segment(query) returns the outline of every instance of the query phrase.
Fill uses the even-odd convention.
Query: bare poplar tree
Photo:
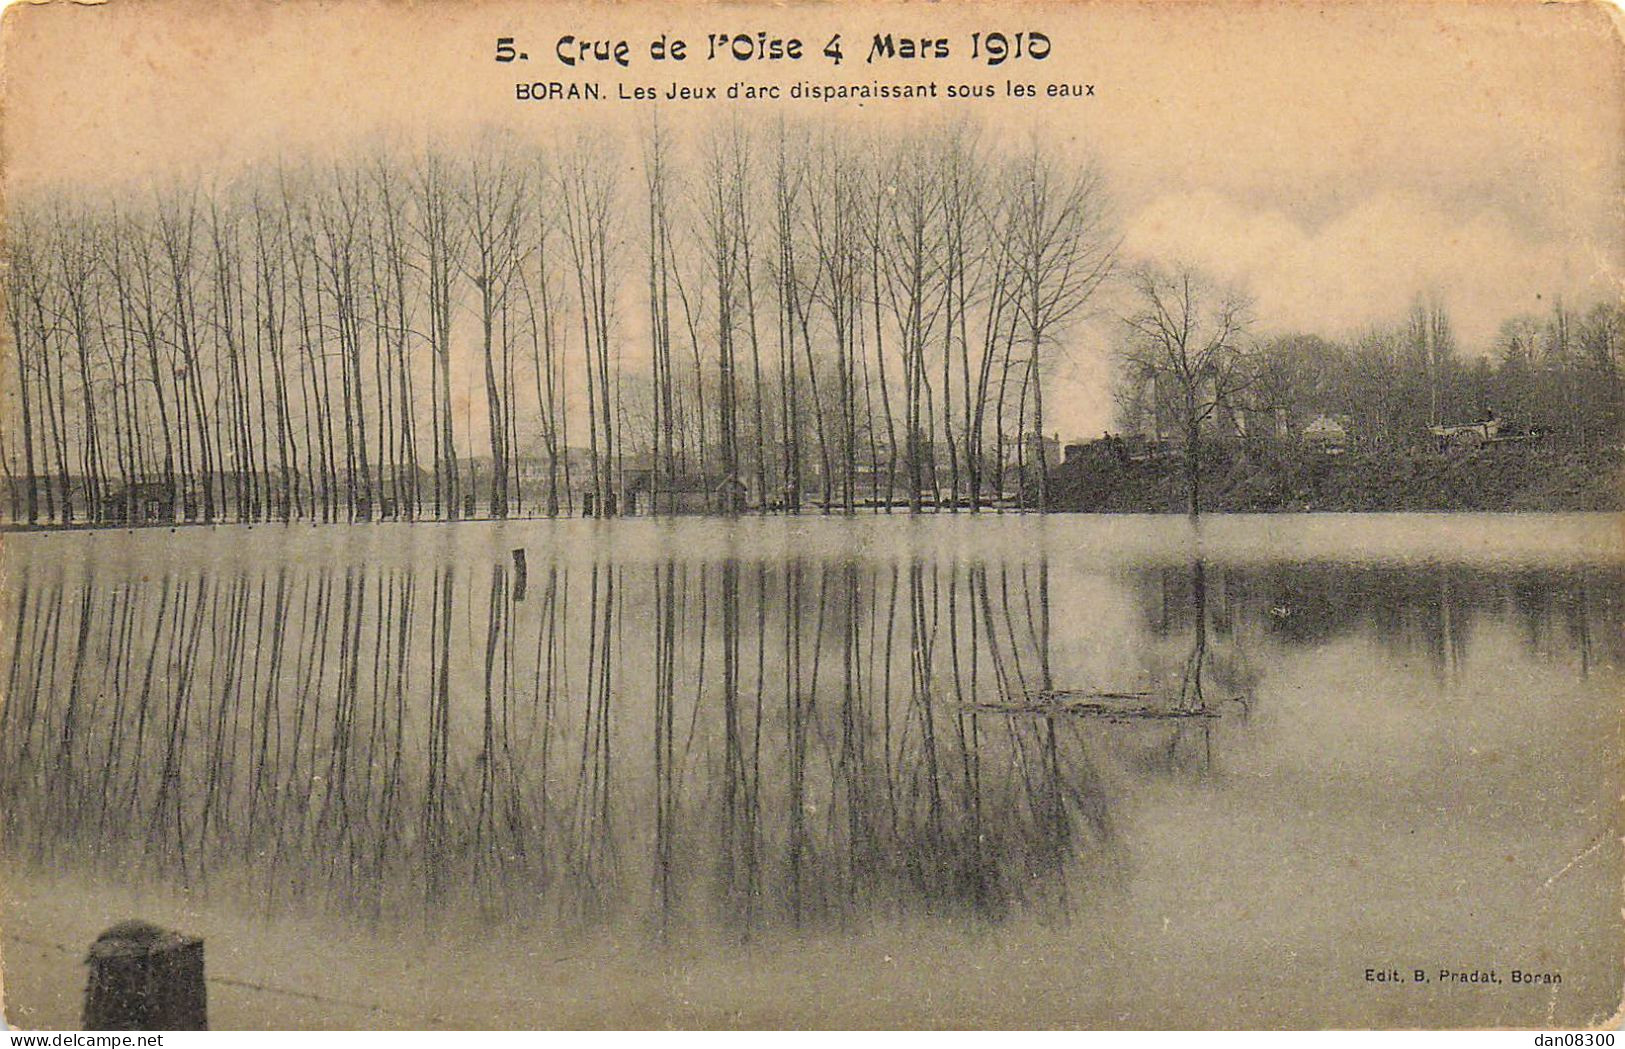
[[[496,356],[496,323],[499,312],[504,313],[517,272],[523,260],[521,237],[526,211],[526,180],[514,157],[504,148],[488,142],[474,155],[462,182],[462,217],[468,231],[468,251],[462,263],[477,292],[481,322],[483,367],[487,402],[492,471],[489,511],[492,517],[507,517],[510,506],[510,473],[509,458],[512,402],[498,376],[509,372],[505,365],[499,372]],[[510,357],[505,331],[501,349],[505,361]]]
[[[586,360],[590,446],[593,477],[593,516],[612,516],[616,511],[616,442],[610,373],[616,280],[616,214],[618,178],[607,141],[583,142],[568,155],[559,173],[565,234],[573,263]]]
[[[735,371],[735,336],[742,257],[737,212],[733,205],[734,186],[742,177],[740,167],[744,162],[734,148],[735,143],[722,128],[712,128],[704,147],[704,167],[698,181],[702,194],[699,208],[704,236],[704,257],[714,297],[716,334],[717,395],[719,431],[720,509],[727,513],[737,513],[740,509],[736,487],[740,473],[737,400],[738,386]]]
[[[414,226],[425,287],[428,312],[428,339],[431,363],[431,421],[434,434],[435,514],[456,517],[461,511],[461,484],[453,425],[450,374],[454,275],[461,267],[467,235],[454,216],[455,194],[449,161],[433,148],[421,157],[412,187],[416,222]]]
[[[943,310],[946,290],[940,173],[929,165],[900,162],[918,148],[915,142],[897,146],[899,163],[887,166],[883,184],[880,247],[885,296],[898,337],[903,376],[904,410],[904,462],[907,472],[909,511],[919,513],[929,468],[931,484],[936,489],[935,455],[930,430],[934,430],[933,396],[925,352]]]
[[[670,141],[657,116],[650,127],[643,156],[648,211],[647,232],[648,280],[651,344],[651,415],[650,512],[659,513],[663,495],[668,510],[672,508],[671,492],[677,481],[675,438],[675,406],[671,319],[671,292],[674,261],[670,217],[670,190],[673,179]]]
[[[856,155],[844,137],[828,132],[819,143],[809,174],[807,219],[809,238],[819,272],[810,294],[826,308],[832,341],[836,404],[839,420],[838,445],[841,468],[841,505],[850,513],[856,504],[857,436],[857,331],[861,321],[864,242],[860,227],[864,197],[862,176]]]
[[[37,217],[20,209],[8,218],[4,231],[4,283],[5,305],[11,332],[23,434],[23,459],[22,482],[25,486],[26,519],[32,524],[39,521],[39,478],[45,467],[36,468],[35,441],[35,412],[29,392],[36,386],[34,376],[49,348],[48,333],[43,324],[44,277],[39,249],[40,233]],[[33,313],[31,325],[29,305],[40,304]]]
[[[786,511],[798,510],[803,489],[801,430],[801,393],[795,343],[804,313],[798,268],[794,218],[799,209],[805,181],[805,166],[799,154],[804,150],[804,138],[793,138],[782,118],[777,128],[773,188],[775,259],[774,271],[781,402],[781,436],[783,467],[783,500]],[[823,451],[821,415],[819,416],[819,444]]]
[[[731,146],[735,159],[730,186],[739,253],[738,272],[743,294],[744,325],[750,348],[754,443],[754,476],[756,481],[758,509],[768,507],[768,461],[760,332],[759,327],[756,271],[754,170],[749,159],[756,154],[757,144],[737,119],[731,125]]]
[[[1201,512],[1202,447],[1203,430],[1225,412],[1237,412],[1258,383],[1258,362],[1249,337],[1251,303],[1235,291],[1219,289],[1187,266],[1168,271],[1145,265],[1128,276],[1135,299],[1133,311],[1123,319],[1127,338],[1120,354],[1132,387],[1150,399],[1149,410],[1172,420],[1182,435],[1188,513],[1194,517]]]
[[[1026,382],[1033,400],[1032,442],[1037,459],[1035,474],[1037,509],[1047,509],[1047,464],[1044,454],[1043,371],[1042,356],[1082,311],[1097,288],[1111,274],[1117,245],[1108,228],[1103,176],[1091,161],[1066,172],[1035,143],[1012,164],[1004,185],[1010,201],[1008,216],[1016,293],[1015,301],[1028,351]],[[1025,436],[1017,446],[1027,448]]]
[[[551,517],[570,507],[567,443],[567,390],[563,382],[560,315],[564,306],[552,260],[558,241],[556,209],[553,205],[553,190],[556,183],[543,158],[537,159],[528,185],[536,204],[530,210],[527,236],[532,241],[526,257],[534,261],[534,266],[521,264],[515,273],[528,314],[539,426],[547,459],[546,512]]]
[[[164,257],[172,296],[169,306],[180,359],[176,368],[176,383],[184,392],[183,447],[189,447],[193,490],[200,494],[202,519],[207,523],[216,519],[215,487],[218,479],[214,443],[209,422],[211,415],[203,394],[203,362],[200,351],[196,296],[198,216],[196,188],[189,192],[173,194],[160,202],[157,221],[159,242]]]

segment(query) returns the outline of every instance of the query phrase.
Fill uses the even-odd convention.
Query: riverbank
[[[1386,453],[1352,451],[1337,455],[1306,451],[1298,447],[1254,450],[1246,454],[1220,447],[1204,450],[1203,511],[1239,513],[1528,512],[1604,512],[1625,510],[1625,452],[1618,448],[1585,450],[1553,440],[1539,443],[1509,443],[1443,453],[1425,448]],[[1066,462],[1050,474],[1049,504],[1052,511],[1096,513],[1183,513],[1187,505],[1183,460],[1176,456],[1125,461],[1098,453]],[[382,525],[561,521],[574,518],[573,513],[551,517],[526,508],[499,519],[481,515],[458,518],[426,517],[324,522],[315,520],[241,522],[225,517],[216,522],[176,521],[37,523],[0,520],[0,533],[168,530],[229,526],[279,528],[358,523]],[[738,518],[826,518],[845,514],[808,507],[793,514],[744,512]],[[865,515],[907,515],[907,507],[899,504],[890,513],[870,506],[857,511]],[[1024,513],[1014,508],[985,508],[983,514]],[[729,516],[720,514],[678,514],[682,517]],[[933,516],[945,512],[929,506],[923,513]]]
[[[1624,459],[1619,450],[1587,450],[1557,443],[1494,445],[1445,453],[1420,449],[1383,453],[1352,451],[1337,455],[1282,448],[1240,454],[1239,450],[1216,448],[1204,450],[1203,510],[1219,512],[1532,512],[1609,511],[1625,509]],[[1064,464],[1051,474],[1050,499],[1053,509],[1078,512],[1136,513],[1183,512],[1187,501],[1182,459],[1174,457],[1125,462],[1098,455]]]

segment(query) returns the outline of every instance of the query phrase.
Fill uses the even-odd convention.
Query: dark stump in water
[[[84,1002],[83,1024],[86,1030],[198,1030],[207,1029],[203,939],[187,936],[133,919],[108,928],[93,944],[86,959],[89,973]]]
[[[514,586],[514,601],[524,601],[527,585],[527,572],[526,553],[523,548],[517,548],[512,551],[515,581]]]

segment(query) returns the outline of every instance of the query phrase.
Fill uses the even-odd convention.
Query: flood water
[[[5,697],[0,720],[6,1006],[13,1024],[75,1025],[84,945],[111,920],[144,916],[207,936],[215,1026],[848,1025],[1574,1025],[1606,1019],[1620,993],[1620,702],[1625,555],[1612,517],[1449,516],[1162,517],[993,516],[192,528],[16,535],[4,538]],[[1498,983],[1454,985],[1440,970],[1494,970]],[[1512,984],[1512,971],[1559,975],[1560,983]],[[1367,979],[1367,969],[1405,973],[1400,985]]]

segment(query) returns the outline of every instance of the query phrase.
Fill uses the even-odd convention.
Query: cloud
[[[1584,243],[1531,239],[1506,216],[1486,208],[1459,219],[1451,208],[1417,195],[1392,192],[1372,194],[1312,226],[1274,209],[1247,206],[1211,189],[1158,196],[1128,221],[1123,248],[1128,257],[1184,261],[1246,288],[1256,297],[1258,318],[1265,328],[1312,331],[1334,337],[1347,335],[1364,326],[1399,320],[1419,292],[1437,292],[1445,300],[1464,349],[1471,352],[1486,350],[1501,320],[1516,313],[1543,310],[1559,295],[1572,302],[1590,301],[1610,293],[1621,276],[1606,261],[1608,254]]]

